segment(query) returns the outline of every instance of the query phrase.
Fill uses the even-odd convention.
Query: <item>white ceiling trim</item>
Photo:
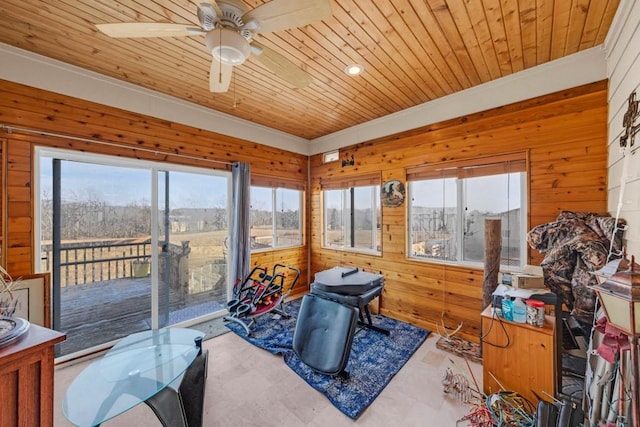
[[[422,104],[321,137],[312,140],[309,155],[321,153],[428,125],[450,119],[490,109],[581,85],[607,79],[605,51],[601,45],[595,47],[489,82]]]
[[[306,155],[308,150],[308,140],[191,103],[72,65],[5,44],[0,43],[0,78],[10,81],[89,101],[194,127]]]

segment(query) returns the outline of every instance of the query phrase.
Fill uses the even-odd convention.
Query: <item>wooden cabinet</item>
[[[492,316],[491,306],[482,313],[482,322],[483,382],[483,389],[486,394],[493,393],[504,389],[517,392],[527,398],[535,405],[539,399],[534,393],[548,401],[553,400],[543,392],[552,396],[556,395],[557,373],[556,340],[556,325],[554,316],[546,316],[544,327],[539,327],[507,321],[501,318]]]
[[[0,349],[0,383],[2,387],[0,402],[0,427],[12,427],[16,426],[27,427],[48,427],[53,425],[54,344],[65,340],[65,335],[59,332],[31,324],[28,331],[17,341],[5,347]]]

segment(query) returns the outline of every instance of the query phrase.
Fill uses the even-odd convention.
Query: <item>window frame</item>
[[[254,187],[264,189],[271,190],[271,205],[272,209],[271,216],[271,236],[272,246],[261,248],[252,248],[250,253],[256,253],[304,246],[305,230],[304,222],[305,190],[305,186],[303,183],[282,178],[257,175],[251,175],[251,191]],[[299,191],[298,220],[299,225],[298,236],[298,243],[278,245],[277,230],[277,190],[282,190]],[[250,224],[250,230],[254,225]],[[250,204],[254,203],[250,199]]]
[[[520,237],[518,244],[520,259],[519,264],[502,264],[503,258],[501,257],[501,269],[520,271],[528,262],[526,235],[528,229],[529,211],[529,195],[528,176],[530,175],[528,151],[524,151],[463,160],[419,165],[406,170],[407,186],[408,195],[407,200],[407,258],[412,261],[438,263],[460,266],[482,267],[483,263],[464,259],[464,228],[466,216],[465,211],[465,180],[476,177],[517,173],[524,174],[520,180],[520,223],[518,229]],[[455,238],[456,248],[456,260],[439,259],[434,257],[417,255],[413,248],[413,200],[414,182],[446,178],[455,178],[456,193],[456,234]],[[504,239],[504,227],[501,231],[501,238]],[[508,233],[516,229],[509,227]]]
[[[359,253],[382,256],[382,240],[381,236],[382,218],[381,184],[380,173],[372,173],[349,178],[321,180],[321,193],[322,219],[321,224],[322,230],[321,247],[325,249]],[[355,192],[355,188],[371,187],[371,214],[370,218],[371,224],[371,247],[356,246],[355,230],[356,232],[355,219],[356,203]],[[348,200],[350,205],[342,209],[342,222],[345,226],[343,232],[342,246],[328,244],[328,220],[326,196],[328,191],[340,191],[344,206]]]

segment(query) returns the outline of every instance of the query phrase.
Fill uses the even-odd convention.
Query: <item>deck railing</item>
[[[61,262],[60,287],[70,286],[122,278],[138,277],[146,275],[144,270],[135,267],[148,262],[151,255],[151,249],[150,240],[131,242],[78,242],[62,244],[60,252]],[[43,271],[52,271],[52,245],[43,245],[41,259]]]

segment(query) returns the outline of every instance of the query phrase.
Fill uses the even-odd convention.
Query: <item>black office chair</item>
[[[315,295],[309,294],[303,297],[296,324],[293,337],[293,349],[302,362],[316,371],[330,375],[338,375],[349,376],[345,369],[348,362],[358,317],[357,308]]]

